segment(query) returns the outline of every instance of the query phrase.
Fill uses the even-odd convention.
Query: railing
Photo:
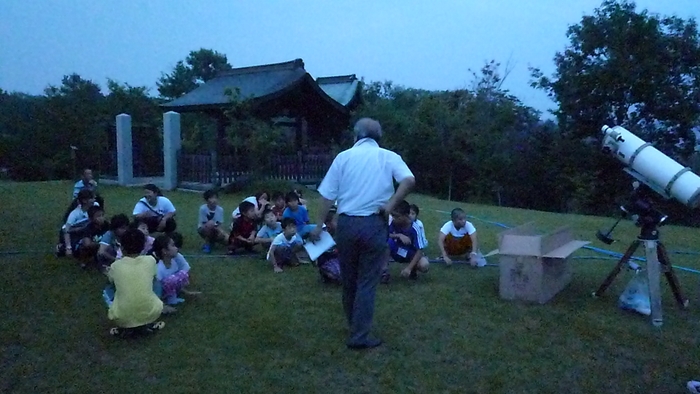
[[[217,180],[223,185],[228,184],[263,173],[262,178],[270,180],[286,180],[298,182],[316,182],[321,180],[330,166],[333,158],[330,154],[290,155],[273,156],[270,160],[268,170],[256,172],[246,163],[241,163],[232,156],[221,156],[217,158],[217,171],[213,171],[212,164],[212,157],[208,154],[187,154],[181,153],[178,162],[178,172],[179,182],[184,182],[208,184],[216,184]]]

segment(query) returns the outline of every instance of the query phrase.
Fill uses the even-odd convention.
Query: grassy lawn
[[[177,208],[179,229],[185,236],[184,251],[193,269],[193,285],[202,295],[188,298],[177,314],[165,318],[166,328],[153,337],[125,341],[109,337],[106,309],[99,294],[106,278],[93,271],[84,272],[69,260],[51,256],[58,225],[72,186],[67,181],[29,184],[0,183],[0,315],[0,392],[42,393],[47,392],[280,392],[559,393],[683,393],[686,380],[700,377],[698,338],[700,326],[698,275],[678,272],[681,285],[691,303],[686,312],[676,308],[667,285],[663,284],[664,326],[655,330],[647,318],[617,309],[617,298],[631,276],[622,274],[601,300],[590,296],[611,269],[614,260],[573,259],[574,277],[572,284],[544,306],[502,301],[498,296],[498,268],[436,265],[415,283],[398,279],[399,266],[392,266],[393,283],[379,288],[374,332],[386,341],[381,349],[352,353],[343,346],[346,332],[340,301],[340,288],[321,284],[315,267],[303,266],[276,274],[259,259],[201,256],[195,229],[197,207],[202,203],[199,193],[167,192]],[[409,201],[419,204],[429,239],[431,256],[436,256],[436,232],[448,216],[443,213],[458,205],[477,217],[513,225],[533,221],[544,231],[571,224],[579,239],[592,240],[594,246],[605,247],[594,238],[595,230],[611,225],[612,219],[452,203],[422,196],[412,196]],[[109,216],[119,212],[130,213],[142,190],[102,186]],[[669,250],[700,250],[698,228],[664,227],[663,237]],[[499,227],[475,220],[484,253],[496,248]],[[638,233],[632,223],[622,223],[614,235],[623,241],[610,247],[622,252]],[[699,256],[672,254],[672,263],[700,270]],[[228,216],[243,196],[228,194],[221,199]],[[574,256],[592,256],[592,251],[580,250]],[[310,203],[313,218],[315,203]]]

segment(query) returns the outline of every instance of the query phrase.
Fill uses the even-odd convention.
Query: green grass
[[[0,392],[40,393],[45,392],[328,392],[513,393],[683,393],[685,381],[700,376],[697,334],[700,330],[698,275],[679,272],[680,283],[691,302],[689,311],[676,308],[667,286],[663,284],[665,325],[659,330],[652,328],[648,318],[620,311],[615,303],[630,276],[622,274],[601,300],[590,296],[612,267],[614,260],[573,260],[574,276],[571,285],[543,306],[501,301],[498,296],[498,268],[488,267],[477,270],[464,266],[433,266],[431,272],[414,282],[398,280],[379,288],[374,330],[387,344],[379,349],[360,353],[344,349],[345,329],[338,287],[321,285],[315,268],[306,265],[275,275],[262,261],[197,256],[200,244],[195,233],[195,215],[201,200],[199,193],[168,192],[178,210],[178,223],[186,238],[184,252],[190,255],[195,287],[204,294],[189,298],[175,315],[166,317],[166,328],[155,336],[127,342],[108,336],[109,321],[99,293],[106,280],[96,272],[84,272],[66,259],[56,259],[50,254],[58,224],[72,186],[66,182],[43,183],[0,183],[0,251],[39,251],[12,255],[0,254],[0,346]],[[435,210],[448,211],[459,204],[476,217],[512,224],[534,221],[543,232],[564,224],[571,225],[579,238],[594,241],[595,230],[611,225],[612,219],[450,203],[422,196],[411,196],[410,201],[418,204],[430,239],[431,254],[435,256],[435,232],[448,216]],[[664,240],[670,250],[700,250],[697,228],[663,227]],[[109,214],[131,211],[141,189],[102,187]],[[484,252],[496,247],[497,226],[475,221]],[[638,233],[631,223],[622,223],[615,235],[623,241],[611,248],[621,252]],[[696,255],[672,255],[673,264],[700,269]],[[243,196],[222,196],[227,216]],[[591,251],[578,251],[576,255],[592,255]],[[394,265],[391,272],[397,279],[398,267]]]

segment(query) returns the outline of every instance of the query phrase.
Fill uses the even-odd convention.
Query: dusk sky
[[[164,72],[170,72],[177,61],[184,59],[191,50],[209,48],[225,53],[234,68],[303,58],[308,72],[314,77],[356,73],[367,81],[386,80],[410,87],[435,90],[468,87],[472,78],[469,69],[477,70],[487,61],[493,59],[504,64],[510,60],[513,70],[503,86],[528,105],[543,111],[554,106],[545,94],[530,87],[528,66],[541,67],[547,75],[554,71],[553,56],[567,45],[566,29],[602,4],[599,0],[465,1],[401,1],[397,0],[307,1],[168,0],[118,1],[72,0],[0,0],[0,89],[40,95],[49,84],[59,85],[63,75],[75,72],[104,86],[107,78],[151,88],[151,94],[157,95],[155,80]],[[639,1],[638,8],[665,15],[673,14],[686,18],[700,16],[700,0]]]

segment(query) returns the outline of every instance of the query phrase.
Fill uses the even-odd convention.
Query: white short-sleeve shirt
[[[409,177],[413,177],[413,174],[400,156],[394,152],[379,147],[376,141],[370,138],[365,138],[356,142],[353,147],[338,154],[332,164],[318,190],[323,197],[329,200],[337,200],[338,206],[337,213],[352,216],[367,216],[377,213],[381,207],[390,199],[394,192],[394,180],[400,182]]]
[[[135,206],[133,211],[133,215],[138,215],[147,212],[153,213],[155,211],[159,215],[163,215],[177,211],[174,206],[170,200],[166,197],[162,196],[158,196],[155,206],[149,204],[145,197],[140,199]]]
[[[450,234],[455,237],[458,238],[462,237],[466,235],[470,235],[476,232],[476,230],[472,223],[468,221],[466,221],[464,226],[460,229],[456,229],[453,222],[450,220],[444,224],[440,230],[441,233],[446,235]]]
[[[303,244],[303,239],[297,234],[294,235],[291,240],[287,239],[284,233],[279,233],[273,240],[269,251],[268,249],[267,257],[269,260],[270,252],[273,246],[278,246],[289,247],[293,246],[297,244]]]

